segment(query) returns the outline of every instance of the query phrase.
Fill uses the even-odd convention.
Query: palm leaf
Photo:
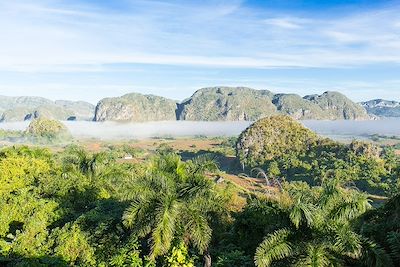
[[[200,210],[191,208],[186,210],[186,214],[185,219],[186,220],[185,229],[186,234],[194,244],[202,254],[207,249],[212,237],[212,230],[209,225],[206,216]]]
[[[394,266],[394,265],[390,257],[382,247],[381,247],[377,244],[369,240],[364,239],[363,241],[362,260],[363,264],[364,262],[364,266],[373,267],[390,267]]]
[[[293,256],[294,252],[292,245],[288,240],[289,240],[291,233],[288,229],[282,229],[276,231],[268,236],[260,245],[256,250],[255,259],[255,263],[257,267],[267,267],[271,265],[275,261],[277,261]]]
[[[297,266],[322,267],[330,266],[334,266],[335,264],[335,260],[333,260],[326,247],[323,245],[308,244],[306,250],[306,252],[305,257],[302,258],[294,265]]]
[[[334,245],[334,250],[340,254],[341,255],[346,255],[352,258],[357,259],[361,256],[362,243],[361,242],[362,237],[360,236],[356,233],[352,231],[351,230],[348,225],[343,225],[339,227],[338,228],[335,238],[336,241]]]
[[[153,259],[158,256],[162,255],[168,252],[170,248],[175,236],[176,224],[180,217],[182,213],[181,212],[182,205],[174,197],[167,196],[163,201],[159,202],[159,205],[156,209],[155,228],[152,232],[151,242],[152,242],[151,256]]]

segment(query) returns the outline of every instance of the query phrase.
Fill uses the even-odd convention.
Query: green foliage
[[[330,266],[335,264],[349,262],[360,259],[362,255],[362,236],[356,233],[352,229],[350,222],[357,218],[371,208],[366,196],[356,191],[342,188],[334,181],[330,181],[319,188],[308,188],[301,184],[292,184],[283,192],[277,207],[282,210],[290,224],[285,223],[277,230],[269,234],[256,250],[255,261],[257,266],[271,266],[273,262],[284,262],[299,266]]]
[[[244,166],[251,168],[261,166],[268,162],[270,160],[280,158],[289,152],[294,155],[298,155],[304,153],[312,144],[316,142],[318,138],[316,134],[302,126],[300,123],[287,116],[274,116],[259,120],[244,131],[239,137],[237,144],[237,157]]]
[[[223,254],[219,256],[216,262],[216,266],[219,267],[229,267],[234,266],[249,267],[253,266],[253,259],[248,255],[244,255],[246,254],[242,251],[235,250],[231,251],[225,252]]]
[[[347,145],[330,140],[320,138],[289,117],[282,117],[278,116],[260,120],[254,124],[241,134],[237,144],[237,154],[240,161],[245,167],[259,167],[266,170],[266,175],[270,178],[283,178],[289,181],[305,181],[312,185],[318,184],[326,179],[339,179],[344,183],[356,185],[360,189],[375,194],[382,194],[395,195],[399,189],[399,182],[398,159],[391,150],[384,151],[380,148],[371,144],[359,141],[354,141]]]
[[[65,140],[71,138],[70,134],[66,127],[63,124],[56,120],[47,119],[43,118],[39,118],[32,121],[29,125],[26,132],[38,140],[36,141],[44,141],[53,142]]]
[[[189,257],[187,248],[183,242],[181,242],[179,246],[174,246],[169,256],[166,257],[166,262],[165,266],[168,267],[194,267],[194,260]]]
[[[126,163],[115,159],[127,150],[132,152],[129,147],[109,147],[107,151],[94,153],[77,146],[69,146],[53,154],[47,149],[22,146],[0,150],[0,266],[132,266],[136,267],[175,266],[199,266],[202,258],[213,259],[213,266],[311,266],[396,266],[400,253],[399,197],[394,197],[380,208],[374,209],[366,195],[359,188],[377,188],[395,196],[399,173],[399,160],[392,150],[379,151],[365,143],[340,144],[327,140],[317,140],[304,151],[300,149],[295,153],[277,153],[275,157],[265,163],[265,176],[282,179],[282,188],[264,190],[261,184],[257,193],[248,193],[231,183],[213,183],[219,169],[212,156],[206,154],[184,161],[166,145],[159,147],[153,157]],[[308,183],[293,180],[307,180]]]
[[[364,215],[358,220],[357,227],[359,233],[380,245],[370,244],[368,245],[369,250],[364,260],[372,266],[389,266],[393,265],[397,266],[396,263],[400,262],[400,222],[399,218],[400,212],[400,195],[397,195],[383,206],[376,210],[372,210]]]
[[[118,249],[117,254],[113,256],[110,260],[110,266],[117,267],[123,267],[127,266],[134,267],[140,267],[144,266],[144,262],[143,260],[140,256],[140,251],[137,242],[128,242],[126,245],[121,248]]]
[[[109,258],[119,254],[122,249],[130,244],[126,240],[127,233],[123,230],[121,218],[126,205],[121,199],[121,190],[133,181],[136,169],[130,168],[131,173],[127,174],[128,168],[124,165],[117,166],[111,161],[100,161],[97,154],[91,154],[78,148],[68,149],[59,157],[51,154],[48,150],[24,147],[14,147],[0,150],[0,192],[0,263],[21,266],[76,265],[95,266],[104,262],[108,263]],[[81,161],[69,161],[65,159],[72,157]],[[120,201],[106,200],[112,196]],[[78,154],[83,157],[73,157]],[[115,181],[115,186],[109,183]],[[140,259],[139,252],[135,254]],[[133,260],[133,254],[128,257]],[[87,168],[81,166],[92,166]]]
[[[151,160],[146,176],[141,179],[127,197],[131,201],[131,205],[125,212],[123,218],[125,225],[130,228],[140,237],[150,236],[151,251],[150,255],[153,259],[166,254],[171,248],[174,241],[185,241],[192,245],[201,253],[205,251],[210,243],[212,230],[209,223],[210,212],[218,212],[223,203],[219,202],[211,181],[204,176],[206,171],[215,169],[215,164],[203,158],[183,163],[178,155],[169,153],[164,153]]]
[[[95,265],[94,250],[90,245],[88,237],[81,231],[78,225],[68,223],[60,229],[57,228],[53,230],[52,234],[53,235],[49,237],[54,239],[55,246],[54,251],[56,255],[62,258],[68,262],[72,265]]]

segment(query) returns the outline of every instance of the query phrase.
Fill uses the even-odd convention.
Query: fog
[[[252,123],[250,122],[203,122],[181,121],[168,121],[156,122],[134,123],[103,122],[71,121],[64,121],[63,123],[69,130],[74,137],[80,139],[87,139],[92,138],[104,140],[127,139],[140,139],[158,137],[183,137],[200,136],[234,136],[238,135]],[[0,129],[9,130],[25,130],[30,122],[11,122],[9,123],[0,123]]]
[[[126,139],[140,139],[158,137],[188,137],[201,135],[208,136],[236,136],[251,124],[251,122],[208,122],[174,121],[153,122],[139,123],[98,122],[89,122],[77,121],[75,122],[67,121],[63,122],[75,138],[84,139],[88,139],[92,138],[105,140]],[[305,126],[322,135],[340,139],[341,138],[352,138],[365,136],[375,134],[390,136],[400,136],[400,119],[384,119],[386,120],[368,121],[317,121],[313,120],[307,121],[301,121]],[[25,130],[30,122],[12,122],[8,123],[0,123],[0,129],[9,130]]]
[[[375,134],[387,136],[400,136],[400,118],[388,118],[386,119],[378,120],[356,121],[347,120],[347,121],[342,120],[340,121],[325,121],[311,120],[302,122],[305,126],[322,135],[329,136],[359,137],[373,135]]]

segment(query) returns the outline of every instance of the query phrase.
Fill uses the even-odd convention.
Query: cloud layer
[[[112,6],[107,8],[73,1],[71,5],[66,1],[3,1],[0,5],[0,35],[3,40],[0,44],[0,69],[5,70],[36,71],[58,69],[62,71],[75,70],[84,66],[89,70],[98,70],[100,65],[124,63],[134,63],[254,68],[311,67],[345,67],[357,65],[400,62],[400,20],[398,16],[400,9],[396,5],[372,10],[358,10],[336,14],[323,14],[324,18],[312,13],[306,13],[301,16],[292,12],[280,13],[268,8],[256,9],[247,6],[239,1],[205,1],[198,4],[178,1],[165,2],[153,1],[126,1],[122,9],[113,10]]]

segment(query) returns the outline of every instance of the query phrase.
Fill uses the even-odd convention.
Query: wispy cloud
[[[2,41],[0,45],[0,70],[27,71],[74,70],[78,67],[90,71],[102,71],[101,65],[124,63],[133,63],[256,68],[313,67],[344,67],[380,63],[400,63],[400,41],[398,33],[398,6],[376,11],[364,11],[334,15],[327,19],[322,19],[309,15],[301,17],[285,13],[278,14],[270,10],[260,12],[244,5],[239,1],[207,1],[195,4],[186,2],[129,1],[124,10],[116,12],[90,5],[72,5],[67,2],[38,0],[34,2],[17,0],[0,3],[0,34]]]
[[[302,23],[298,21],[298,19],[296,20],[288,18],[272,18],[264,20],[265,24],[282,28],[291,29],[298,29],[302,28]]]

